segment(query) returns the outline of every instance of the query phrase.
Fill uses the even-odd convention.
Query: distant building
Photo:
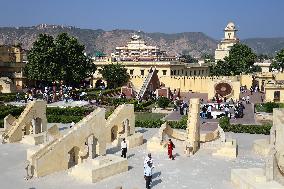
[[[97,67],[97,71],[93,75],[93,87],[97,86],[101,83],[103,79],[100,72],[105,65],[118,63],[123,65],[127,70],[130,76],[130,82],[133,90],[139,94],[143,87],[150,85],[151,78],[155,78],[153,86],[158,86],[162,85],[169,88],[174,91],[174,90],[182,88],[181,85],[188,85],[188,82],[183,82],[177,78],[192,78],[199,77],[199,78],[209,76],[209,63],[189,63],[181,61],[178,57],[174,57],[168,56],[165,51],[161,51],[159,47],[155,46],[150,46],[146,44],[144,40],[142,40],[140,36],[136,35],[132,35],[130,43],[129,41],[126,46],[120,47],[115,47],[115,52],[111,54],[111,57],[108,57],[102,53],[97,54],[93,59],[94,65],[95,63]],[[152,87],[151,91],[154,91],[156,87]],[[187,91],[192,89],[187,88]],[[152,74],[154,70],[155,74]]]
[[[26,62],[24,61],[25,57],[25,51],[19,46],[15,46],[1,45],[0,48],[0,79],[6,82],[9,81],[9,85],[14,85],[9,88],[11,88],[11,92],[16,89],[17,90],[21,90],[22,89],[25,78],[23,74],[23,70],[25,66]],[[1,84],[0,86],[0,92],[5,92],[5,93],[9,90],[3,90],[3,86]]]
[[[127,42],[127,46],[117,47],[115,48],[115,52],[111,54],[111,57],[118,61],[151,61],[170,60],[174,60],[177,58],[175,57],[168,57],[165,51],[161,51],[159,47],[155,46],[151,46],[147,45],[145,41],[138,35],[137,36],[136,34],[131,37],[131,41]]]
[[[225,36],[218,45],[217,49],[215,51],[215,60],[216,62],[220,60],[224,60],[225,57],[229,55],[229,52],[232,46],[240,42],[236,35],[237,30],[234,23],[233,22],[229,22],[224,30],[225,34]]]

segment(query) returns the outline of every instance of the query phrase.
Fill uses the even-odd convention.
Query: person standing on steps
[[[124,137],[121,143],[121,148],[122,152],[121,157],[122,157],[126,158],[127,148],[127,144],[125,140],[125,139]]]
[[[174,158],[172,154],[173,148],[175,148],[175,146],[171,140],[172,139],[169,139],[168,146],[168,155],[170,159],[174,160]]]

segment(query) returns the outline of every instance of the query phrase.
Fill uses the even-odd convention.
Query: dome
[[[226,27],[225,30],[235,30],[236,28],[235,29],[235,24],[233,22],[229,22]]]

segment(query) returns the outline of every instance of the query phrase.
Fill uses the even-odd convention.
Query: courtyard
[[[228,189],[233,188],[230,179],[231,168],[265,167],[265,162],[263,158],[252,151],[252,144],[255,139],[268,138],[264,135],[239,134],[231,133],[226,133],[226,136],[237,139],[239,148],[237,158],[233,160],[225,158],[221,158],[213,157],[210,150],[201,149],[193,156],[189,157],[185,157],[181,148],[181,141],[172,140],[176,146],[174,150],[175,160],[169,160],[166,153],[152,153],[154,161],[153,188],[159,189],[168,188],[197,188],[220,189]],[[147,154],[146,143],[135,148],[129,150],[127,154],[129,163],[129,171],[103,180],[97,183],[86,183],[76,179],[68,174],[70,170],[58,172],[44,177],[34,178],[28,181],[24,180],[26,173],[25,169],[26,149],[30,146],[20,143],[14,143],[10,144],[0,145],[0,168],[2,173],[0,177],[1,188],[9,188],[13,189],[22,188],[39,188],[43,189],[48,188],[69,188],[67,189],[80,188],[116,189],[116,187],[121,186],[125,189],[145,188],[145,182],[143,176],[143,161]],[[139,128],[135,131],[143,133],[145,139],[147,140],[153,136],[159,129]],[[116,155],[120,156],[120,150],[109,146],[108,152],[115,152]],[[66,129],[66,124],[60,125],[62,132]]]

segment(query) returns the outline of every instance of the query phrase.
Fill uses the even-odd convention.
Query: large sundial
[[[215,89],[216,93],[222,96],[223,97],[229,96],[232,92],[232,88],[231,85],[225,82],[221,82],[221,83],[216,84]]]

